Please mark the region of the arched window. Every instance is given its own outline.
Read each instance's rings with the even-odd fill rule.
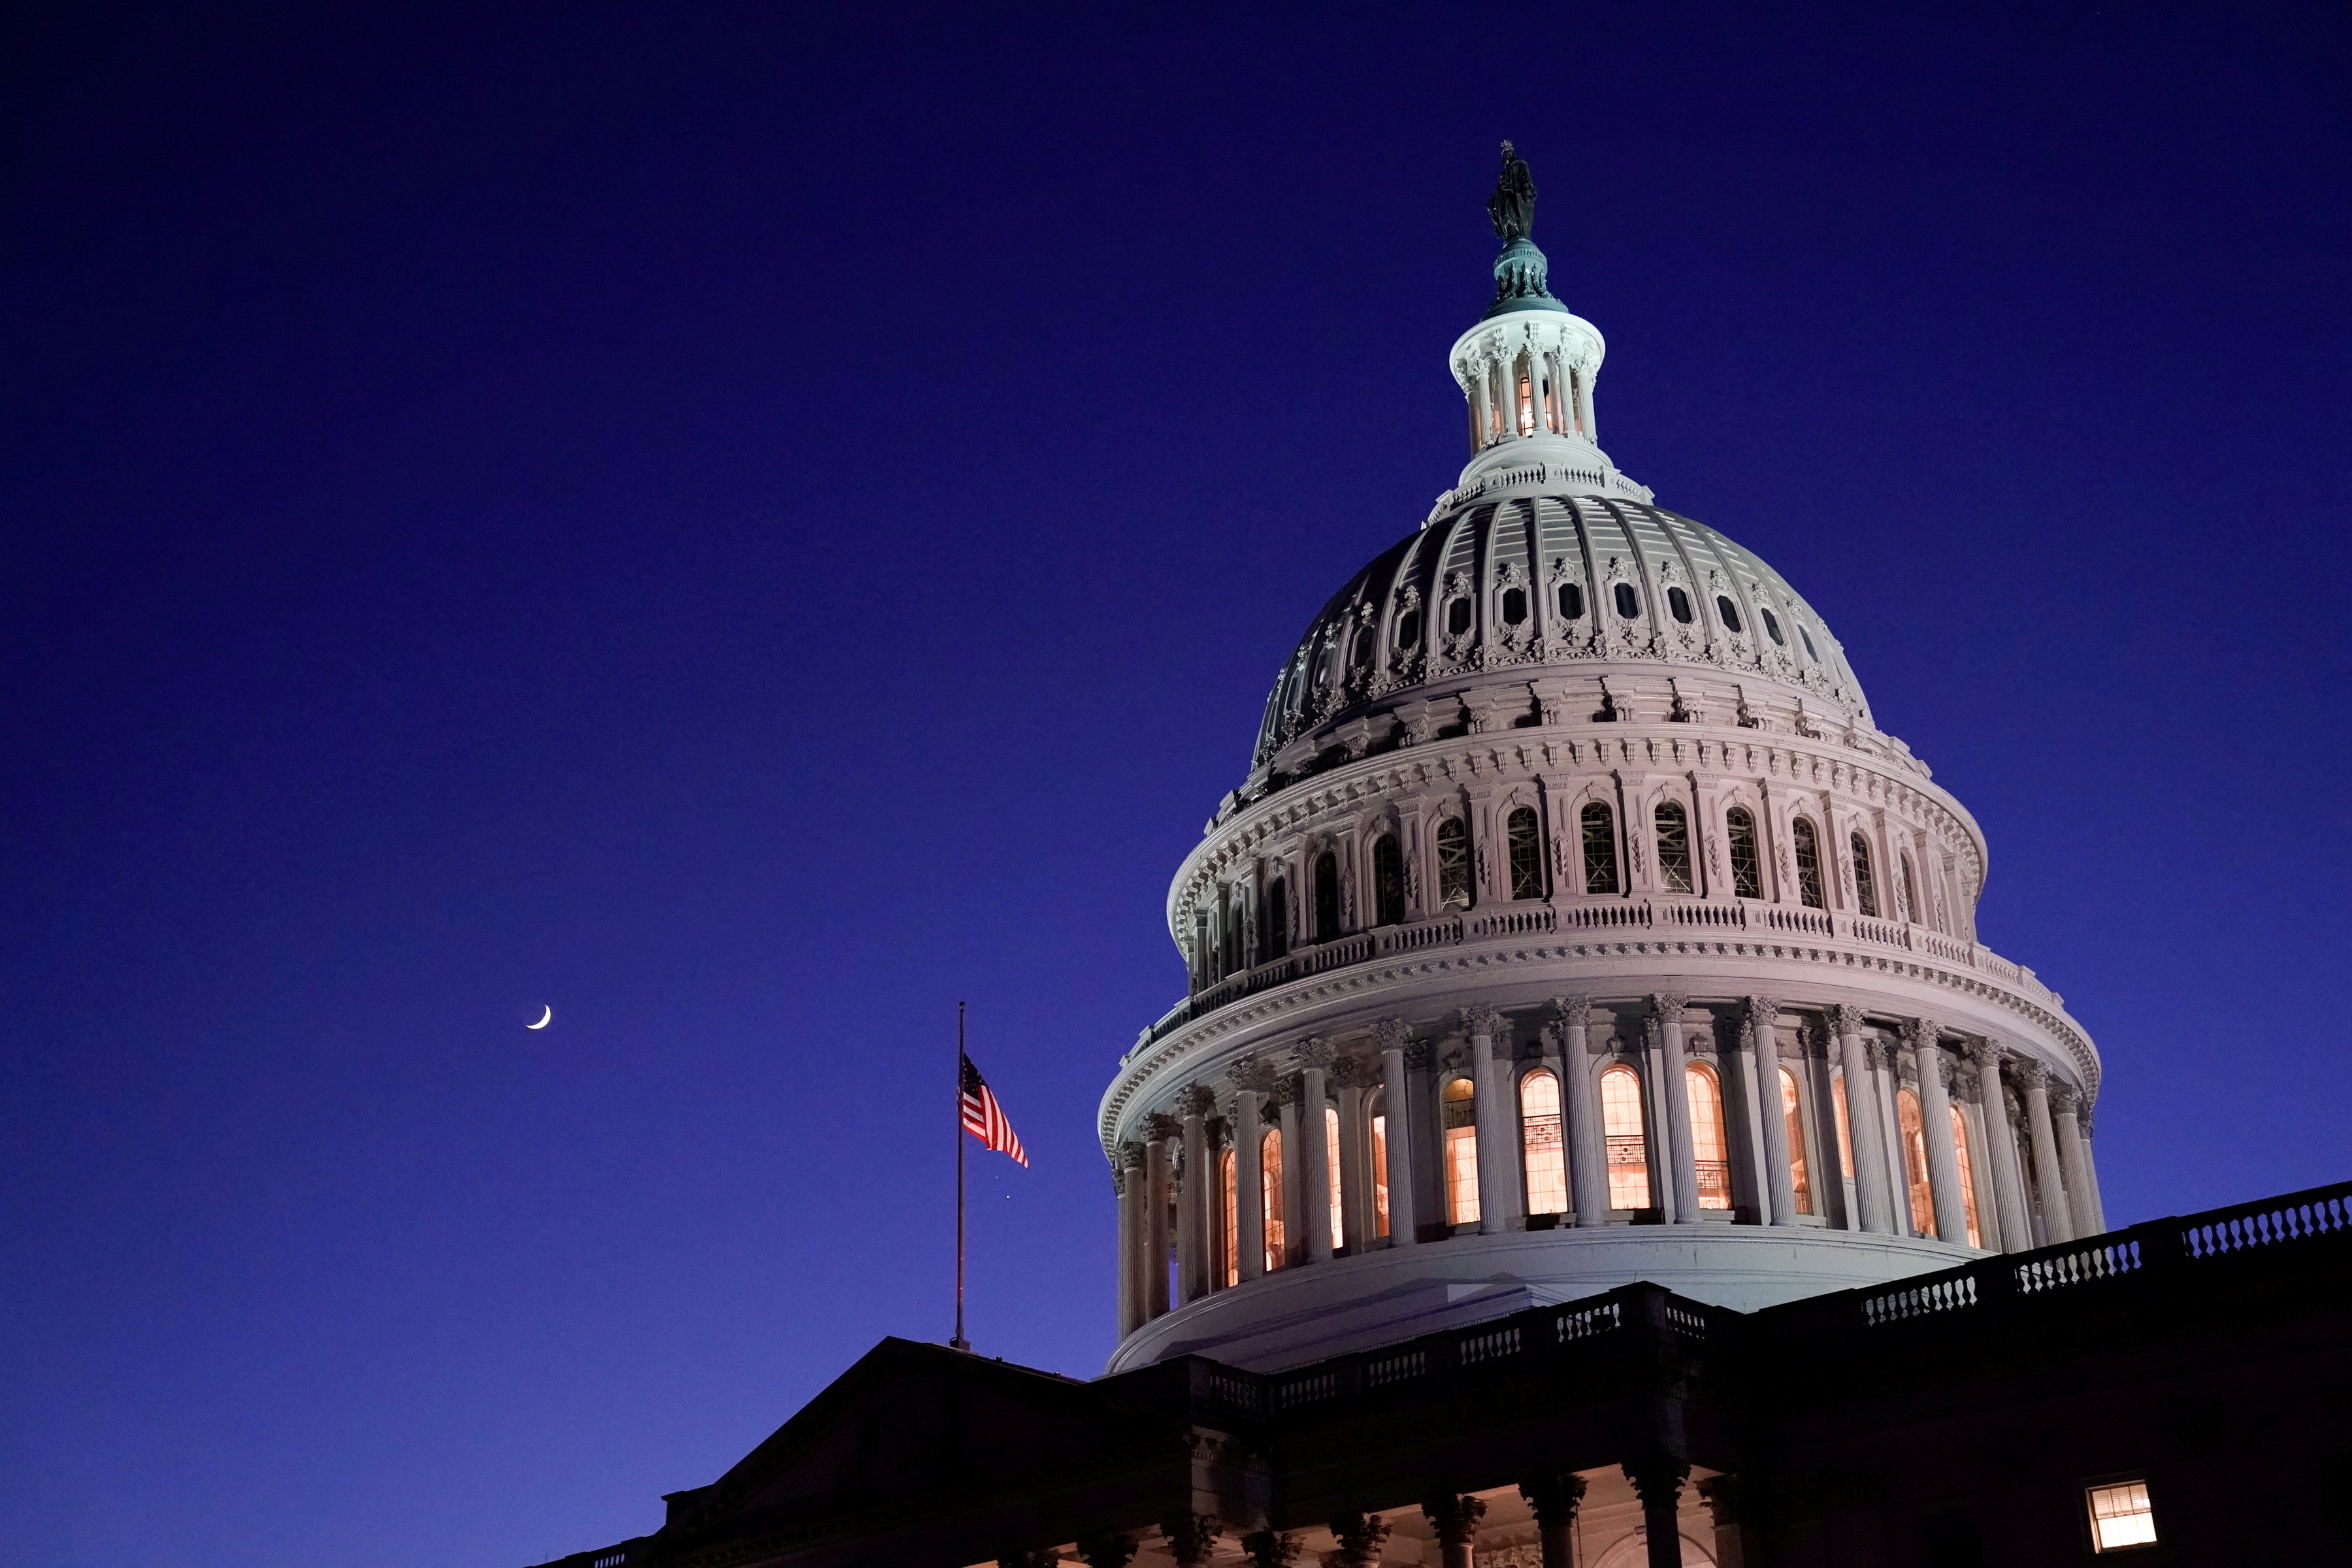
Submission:
[[[1727,595],[1717,595],[1717,605],[1719,617],[1727,631],[1736,635],[1743,631],[1742,623],[1735,604]]]
[[[1368,1098],[1369,1141],[1374,1209],[1375,1235],[1385,1238],[1390,1233],[1387,1147],[1387,1123],[1384,1089],[1375,1089]]]
[[[1563,1214],[1569,1209],[1560,1109],[1561,1100],[1559,1080],[1548,1070],[1538,1070],[1528,1073],[1521,1081],[1519,1092],[1528,1212],[1531,1214]]]
[[[1240,889],[1227,888],[1220,890],[1220,921],[1223,928],[1223,944],[1222,973],[1227,975],[1237,973],[1246,967],[1243,903],[1245,895]]]
[[[1446,630],[1450,636],[1461,636],[1470,629],[1473,614],[1471,603],[1466,597],[1454,597],[1448,602],[1446,609]]]
[[[1745,808],[1734,806],[1726,815],[1735,897],[1758,899],[1762,897],[1760,851],[1753,816]]]
[[[1685,590],[1678,586],[1668,587],[1667,596],[1670,612],[1677,623],[1689,624],[1694,618],[1694,610],[1690,598]]]
[[[1501,604],[1502,620],[1508,625],[1517,626],[1525,621],[1528,614],[1528,597],[1525,588],[1514,586],[1506,590],[1502,595]]]
[[[1372,856],[1376,925],[1390,925],[1402,922],[1405,916],[1405,894],[1402,857],[1396,836],[1383,833],[1374,843]]]
[[[1650,1190],[1642,1089],[1638,1074],[1631,1068],[1621,1064],[1611,1067],[1601,1075],[1600,1088],[1612,1208],[1622,1210],[1641,1210],[1654,1207]]]
[[[1324,1110],[1327,1188],[1330,1245],[1335,1251],[1347,1245],[1341,1170],[1339,1118],[1336,1109],[1327,1104]]]
[[[1875,919],[1879,915],[1869,847],[1864,836],[1858,831],[1850,835],[1850,847],[1853,853],[1858,908],[1863,915]]]
[[[1317,858],[1314,869],[1316,941],[1326,943],[1340,936],[1340,903],[1338,864],[1335,853],[1328,851]]]
[[[1450,816],[1439,824],[1436,833],[1438,866],[1438,888],[1440,903],[1468,903],[1471,896],[1471,871],[1468,831],[1465,819]]]
[[[1405,610],[1400,616],[1396,626],[1395,643],[1399,650],[1406,650],[1417,646],[1421,639],[1421,614],[1417,608]]]
[[[1798,817],[1791,826],[1801,898],[1803,906],[1819,909],[1825,907],[1818,840],[1813,825],[1807,818]]]
[[[1477,1222],[1480,1211],[1477,1175],[1477,1154],[1474,1087],[1470,1079],[1456,1078],[1444,1086],[1442,1101],[1444,1180],[1448,1221],[1455,1226]]]
[[[1700,1209],[1728,1210],[1731,1206],[1727,1143],[1721,1087],[1713,1068],[1705,1063],[1692,1063],[1685,1068]]]
[[[1778,1070],[1780,1082],[1782,1109],[1790,1156],[1791,1174],[1797,1212],[1809,1215],[1814,1212],[1811,1198],[1811,1169],[1808,1158],[1799,1086],[1794,1073],[1784,1065]]]
[[[1521,806],[1511,811],[1507,819],[1507,840],[1512,898],[1516,900],[1541,899],[1544,895],[1544,869],[1538,815],[1532,807]]]
[[[1558,585],[1557,602],[1559,615],[1563,619],[1580,619],[1584,615],[1584,601],[1580,584],[1564,582]]]
[[[1596,802],[1586,804],[1580,815],[1587,894],[1614,894],[1620,890],[1612,816],[1608,805]]]
[[[1785,646],[1785,640],[1779,621],[1769,608],[1760,608],[1759,613],[1768,634],[1775,645]]]
[[[1691,853],[1686,816],[1680,803],[1669,802],[1659,804],[1654,812],[1660,882],[1665,891],[1686,892],[1693,890]]]
[[[1265,1241],[1264,1268],[1269,1272],[1283,1267],[1287,1256],[1283,1217],[1285,1210],[1283,1150],[1279,1129],[1266,1131],[1261,1141],[1261,1197],[1263,1231]]]
[[[1920,1105],[1916,1094],[1908,1088],[1896,1090],[1897,1114],[1904,1152],[1911,1226],[1915,1234],[1933,1238],[1937,1233]]]
[[[1909,922],[1916,922],[1919,917],[1912,860],[1907,853],[1902,853],[1899,858],[1902,905],[1901,918]]]
[[[1260,949],[1268,962],[1286,955],[1289,922],[1286,879],[1276,877],[1268,886],[1260,936]]]
[[[1968,1126],[1962,1109],[1957,1104],[1949,1108],[1950,1128],[1957,1159],[1959,1184],[1964,1205],[1968,1246],[1981,1249],[1982,1243]]]
[[[1230,1146],[1220,1152],[1218,1164],[1223,1226],[1218,1250],[1223,1284],[1229,1288],[1239,1283],[1236,1176],[1236,1152]]]
[[[1842,1173],[1850,1176],[1856,1172],[1851,1132],[1845,1080],[1841,1073],[1832,1079],[1832,1090]]]
[[[1613,585],[1613,598],[1618,614],[1624,619],[1637,619],[1642,613],[1637,591],[1631,584],[1621,582]]]

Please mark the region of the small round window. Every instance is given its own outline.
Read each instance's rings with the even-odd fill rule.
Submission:
[[[1690,624],[1694,617],[1694,610],[1688,595],[1680,586],[1668,588],[1667,595],[1670,612],[1678,623]]]
[[[1417,644],[1421,634],[1421,616],[1418,609],[1405,611],[1397,623],[1396,642],[1399,648],[1408,648]]]
[[[1502,597],[1502,618],[1506,624],[1516,626],[1525,621],[1528,614],[1528,597],[1525,589],[1517,587],[1507,589]]]
[[[1764,608],[1759,611],[1763,624],[1769,637],[1777,645],[1785,646],[1785,639],[1780,626],[1776,617],[1769,608]]]
[[[1726,595],[1719,595],[1717,602],[1719,617],[1727,631],[1736,635],[1742,631],[1742,624],[1735,604]]]
[[[1641,613],[1640,604],[1637,593],[1632,584],[1622,582],[1614,585],[1613,595],[1616,609],[1620,616],[1628,619],[1638,618]]]
[[[1472,607],[1467,598],[1457,597],[1450,601],[1447,607],[1447,630],[1449,635],[1459,636],[1468,631],[1472,619]]]
[[[1580,584],[1563,583],[1559,585],[1557,599],[1560,616],[1565,619],[1580,618],[1584,613],[1583,595]]]
[[[1811,640],[1809,632],[1800,625],[1800,636],[1809,658],[1816,662],[1820,662],[1820,658]]]

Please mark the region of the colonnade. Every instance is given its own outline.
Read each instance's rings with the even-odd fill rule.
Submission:
[[[1475,1234],[1650,1222],[1679,1226],[1725,1222],[1946,1239],[1986,1250],[2019,1252],[2104,1232],[2085,1099],[2038,1059],[1984,1038],[1957,1037],[1931,1017],[1888,1017],[1846,1003],[1803,1008],[1764,994],[1694,1005],[1685,995],[1658,992],[1640,1000],[1555,999],[1530,1040],[1502,1010],[1474,1003],[1443,1037],[1416,1039],[1405,1019],[1386,1018],[1344,1047],[1313,1037],[1236,1064],[1223,1085],[1189,1084],[1117,1151],[1122,1336],[1170,1310],[1280,1268]],[[1531,1215],[1524,1082],[1541,1070],[1559,1082],[1566,1209]],[[1613,1208],[1601,1075],[1621,1064],[1640,1076],[1643,1207]],[[1475,1138],[1475,1220],[1448,1206],[1445,1086],[1466,1079]],[[1697,1145],[1715,1129],[1693,1130],[1692,1063],[1704,1062],[1718,1086],[1725,1172],[1703,1205]],[[1783,1068],[1798,1091],[1793,1112],[1784,1100]],[[1280,1169],[1265,1166],[1269,1131]],[[1916,1136],[1903,1123],[1916,1103]]]

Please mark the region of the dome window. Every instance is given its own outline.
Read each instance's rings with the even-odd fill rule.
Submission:
[[[1472,606],[1467,597],[1456,597],[1448,602],[1446,629],[1449,636],[1460,636],[1469,631],[1472,622]]]
[[[1615,1210],[1643,1210],[1652,1207],[1648,1173],[1644,1110],[1639,1076],[1632,1068],[1620,1064],[1610,1067],[1601,1075],[1600,1085],[1610,1192],[1609,1205]]]
[[[1820,658],[1812,644],[1808,631],[1801,624],[1799,627],[1800,637],[1808,658],[1815,662],[1820,662]]]
[[[1536,900],[1544,897],[1543,860],[1538,816],[1532,807],[1522,806],[1511,811],[1507,820],[1507,840],[1512,898],[1516,900]]]
[[[1438,889],[1440,904],[1459,903],[1466,906],[1470,900],[1471,883],[1468,833],[1465,820],[1453,816],[1440,824],[1435,836],[1438,859]]]
[[[1316,859],[1313,875],[1314,910],[1317,940],[1320,943],[1335,941],[1341,935],[1340,916],[1340,894],[1336,854],[1327,851]]]
[[[1608,805],[1596,802],[1586,805],[1580,814],[1580,831],[1587,894],[1613,894],[1619,891],[1616,850],[1612,815]]]
[[[1475,1086],[1468,1078],[1456,1078],[1445,1085],[1441,1100],[1446,1200],[1449,1222],[1457,1226],[1475,1224],[1479,1217],[1478,1168]]]
[[[1860,831],[1850,836],[1858,907],[1863,915],[1875,919],[1879,914],[1871,855],[1868,844]]]
[[[1373,844],[1372,859],[1376,924],[1384,926],[1401,924],[1405,917],[1405,891],[1402,858],[1396,836],[1383,833]]]
[[[1717,605],[1719,617],[1727,631],[1738,636],[1744,629],[1736,606],[1727,595],[1717,595]]]
[[[1818,840],[1815,828],[1809,819],[1797,817],[1791,830],[1801,900],[1806,907],[1821,909],[1825,907]]]
[[[1574,583],[1562,583],[1559,586],[1557,598],[1560,617],[1571,620],[1580,618],[1585,612],[1581,585]]]
[[[1690,624],[1694,618],[1693,605],[1686,592],[1679,586],[1668,588],[1667,594],[1669,608],[1675,621],[1682,624]]]
[[[1516,626],[1525,622],[1528,615],[1528,597],[1525,589],[1512,586],[1505,592],[1502,597],[1502,618],[1507,625]]]
[[[1769,608],[1761,608],[1759,613],[1767,633],[1775,645],[1785,646],[1785,638],[1777,618]]]
[[[1734,806],[1726,815],[1735,894],[1738,898],[1756,899],[1762,897],[1760,853],[1754,817],[1745,807]]]
[[[1421,637],[1421,615],[1418,608],[1405,611],[1397,622],[1396,645],[1400,650],[1408,649],[1417,645]]]
[[[1668,802],[1660,804],[1654,810],[1658,865],[1661,883],[1666,891],[1686,893],[1693,890],[1691,853],[1685,809],[1678,803]]]
[[[1289,928],[1289,917],[1286,879],[1276,877],[1269,885],[1265,897],[1264,916],[1261,930],[1261,948],[1268,961],[1286,956]]]
[[[1631,584],[1620,582],[1613,586],[1613,596],[1617,611],[1622,617],[1628,619],[1637,619],[1641,614],[1639,596],[1636,591]]]

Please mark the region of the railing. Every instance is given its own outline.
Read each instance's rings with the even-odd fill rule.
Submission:
[[[1402,925],[1386,926],[1308,947],[1222,980],[1180,1003],[1139,1035],[1129,1057],[1193,1020],[1274,986],[1402,953],[1514,936],[1638,931],[1754,931],[1852,942],[1924,954],[1994,977],[2056,1007],[2063,1002],[2026,968],[2001,958],[1988,948],[1958,941],[1917,925],[1833,914],[1819,910],[1742,900],[1611,900],[1590,903],[1507,905]]]
[[[2352,1182],[2247,1205],[2152,1222],[2083,1240],[1984,1260],[1874,1291],[1848,1293],[1865,1325],[1876,1327],[1981,1308],[2005,1300],[2074,1290],[2150,1270],[2189,1268],[2271,1247],[2352,1237]]]

